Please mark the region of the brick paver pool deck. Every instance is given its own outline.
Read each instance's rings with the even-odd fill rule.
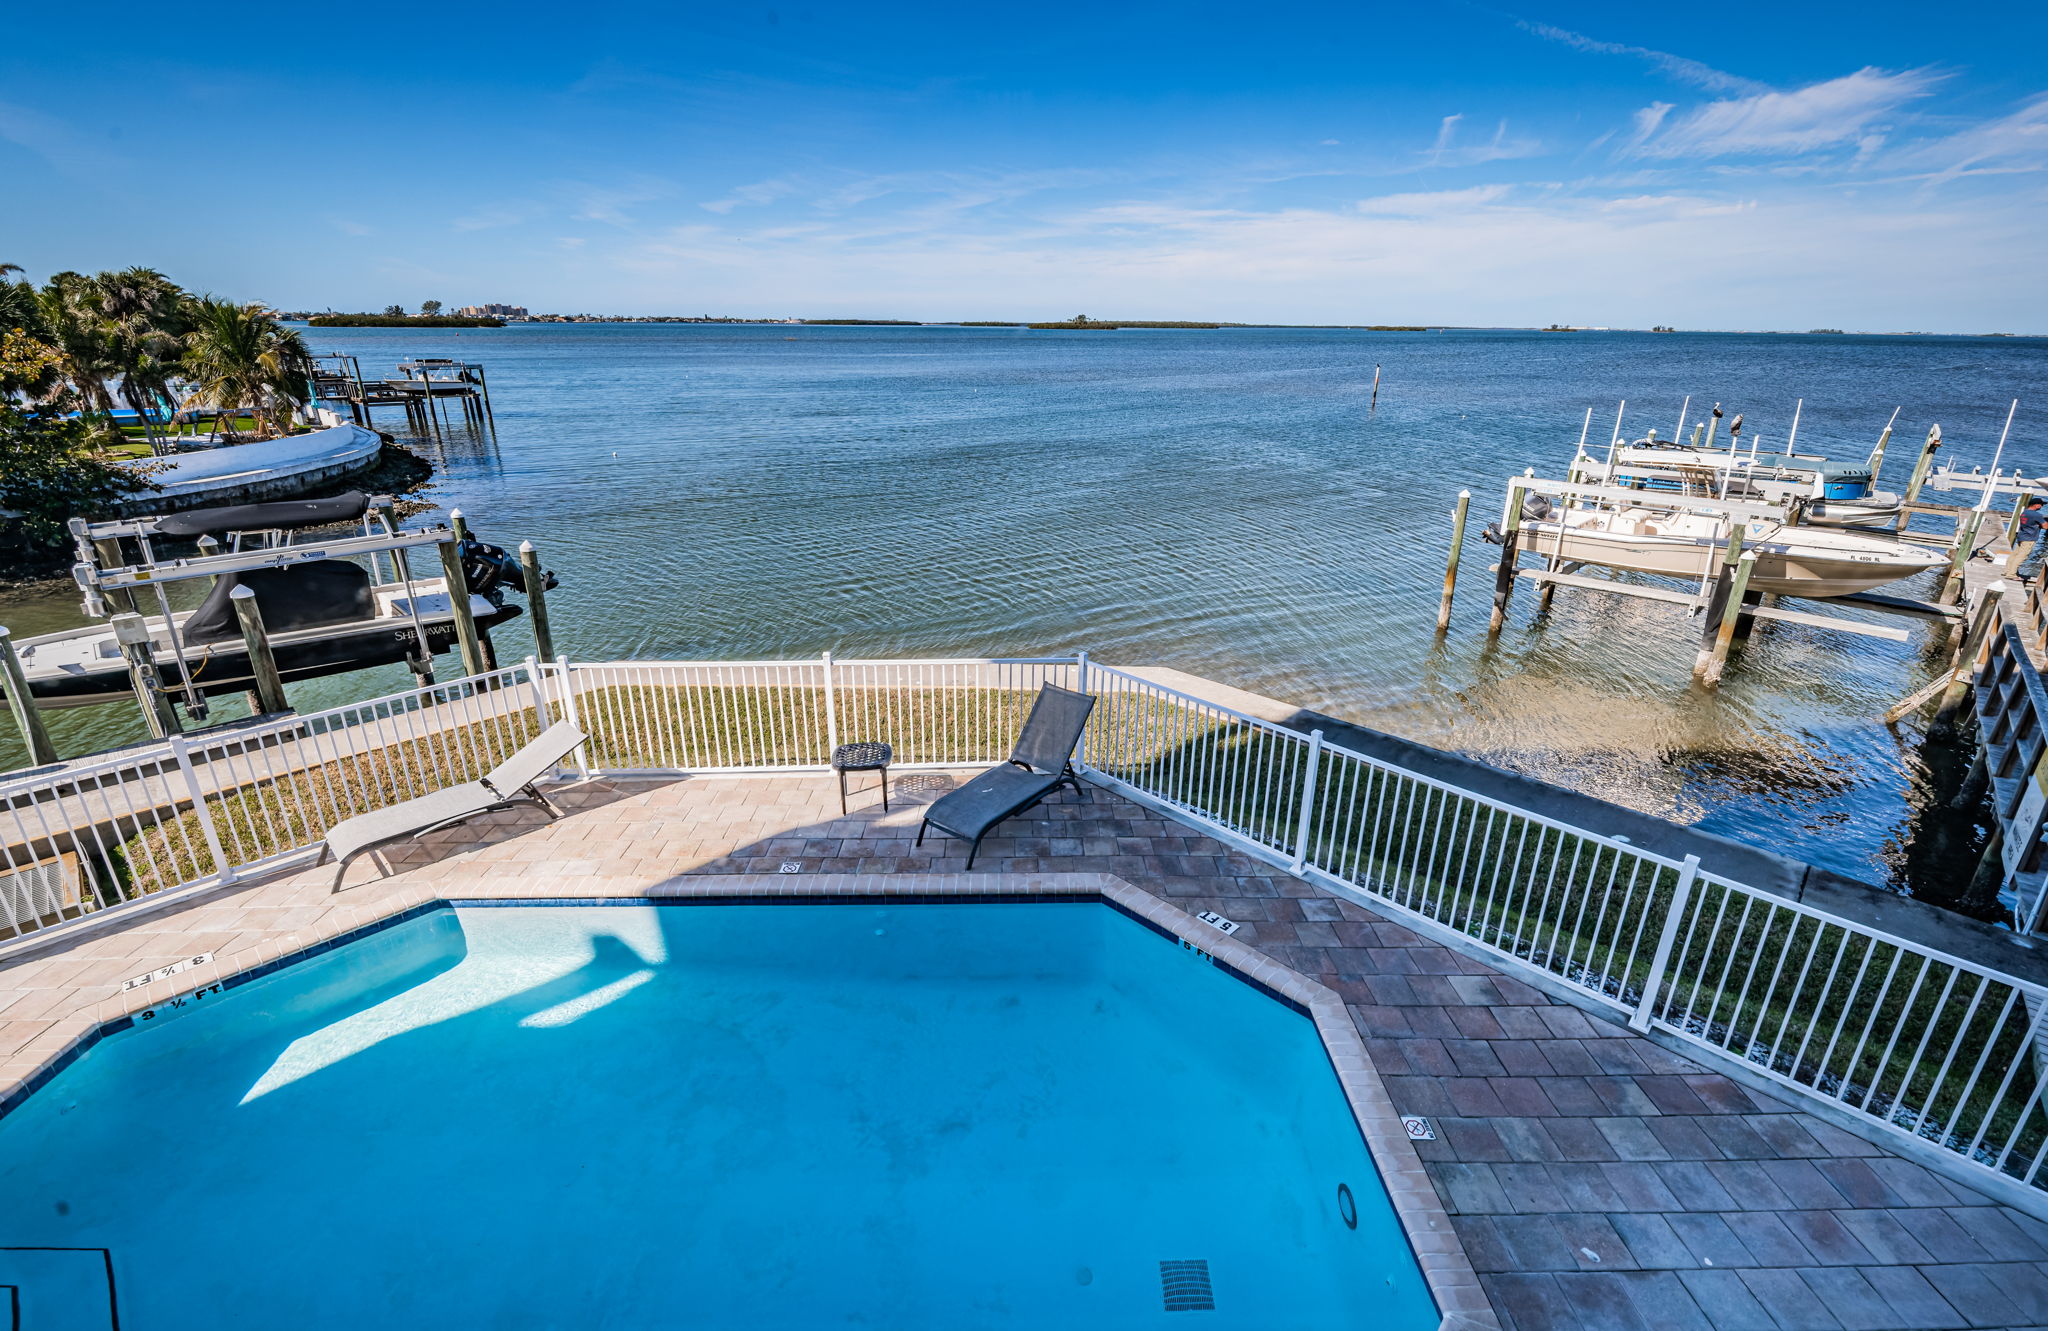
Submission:
[[[1213,910],[1244,925],[1235,939],[1339,994],[1397,1112],[1431,1117],[1438,1136],[1415,1147],[1501,1325],[1519,1330],[2048,1327],[2048,1225],[1778,1100],[1758,1093],[1359,905],[1235,852],[1166,817],[1095,789],[1086,801],[1068,795],[1004,825],[984,843],[975,874],[1111,874],[1189,912]],[[529,811],[494,815],[394,852],[392,878],[359,861],[340,896],[326,894],[331,868],[198,893],[114,928],[81,931],[0,966],[0,1095],[74,1039],[79,1020],[102,1021],[137,1007],[118,981],[181,956],[213,951],[214,966],[175,981],[186,988],[441,895],[445,885],[483,871],[553,895],[578,896],[577,880],[744,874],[959,874],[964,844],[935,838],[915,848],[918,807],[948,779],[899,774],[890,815],[867,793],[842,817],[832,776],[587,782],[559,793],[570,816],[550,825]]]

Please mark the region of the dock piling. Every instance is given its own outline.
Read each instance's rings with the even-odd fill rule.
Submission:
[[[1731,518],[1727,543],[1716,557],[1703,583],[1712,585],[1704,609],[1700,644],[1693,670],[1695,677],[1704,679],[1711,668],[1720,642],[1722,623],[1740,616],[1742,606],[1738,597],[1732,604],[1734,615],[1730,614],[1732,581],[1743,552],[1745,526]]]
[[[1738,622],[1744,615],[1746,594],[1756,560],[1755,552],[1744,552],[1736,562],[1725,588],[1725,596],[1706,667],[1701,676],[1703,683],[1710,687],[1718,687],[1724,672],[1728,653],[1736,634]]]
[[[142,616],[131,611],[112,616],[110,621],[122,654],[127,662],[135,694],[154,738],[166,739],[183,731],[173,703],[164,688],[159,670],[153,658],[149,628]]]
[[[1502,524],[1501,552],[1495,569],[1496,578],[1488,634],[1497,635],[1504,625],[1517,576],[1519,529],[1523,497],[1522,477],[1509,480]]]
[[[38,766],[58,762],[59,758],[39,712],[35,706],[30,688],[7,628],[0,625],[0,672],[15,723],[29,752],[31,763]]]
[[[2001,580],[1989,584],[1983,591],[1970,625],[1956,653],[1930,729],[1930,735],[1946,735],[1953,732],[1958,714],[1963,710],[1969,695],[1974,674],[1985,642],[1998,616],[1998,609],[2007,585]]]
[[[253,682],[250,692],[253,712],[260,714],[282,713],[290,710],[255,592],[247,585],[237,585],[229,594],[248,655]]]
[[[125,562],[118,539],[106,538],[92,541],[91,545],[101,569],[114,569],[123,567]],[[132,593],[126,589],[110,588],[103,593],[106,601],[117,612],[135,612],[139,608]]]
[[[1958,519],[1956,540],[1949,569],[1937,598],[1938,604],[1953,605],[1960,600],[1965,585],[1967,564],[1973,553],[1985,511],[1982,507],[1970,511],[1967,517]]]
[[[545,574],[532,541],[521,541],[518,551],[537,651],[538,660],[552,660],[554,655],[545,597]],[[1447,580],[1445,601],[1439,624],[1440,630],[1449,613],[1449,580]],[[1451,580],[1455,577],[1456,553],[1453,549]],[[1459,512],[1459,527],[1462,534],[1462,500]]]
[[[1914,466],[1904,498],[1904,505],[1908,508],[1917,503],[1931,466],[1934,453],[1940,448],[1942,441],[1941,428],[1938,423],[1932,425]],[[1903,510],[1897,522],[1898,529],[1903,529],[1909,520],[1909,514]]]
[[[469,588],[464,570],[458,541],[452,539],[438,543],[460,654],[465,674],[474,676],[486,673],[488,668],[483,641],[471,609]]]

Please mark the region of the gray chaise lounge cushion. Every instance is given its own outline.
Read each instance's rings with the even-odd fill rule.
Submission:
[[[924,820],[935,828],[963,839],[974,839],[990,827],[1044,797],[1062,783],[1063,776],[1007,765],[982,773],[932,804]]]
[[[557,813],[537,789],[537,783],[587,739],[584,733],[566,722],[556,722],[478,781],[464,783],[344,820],[326,833],[323,855],[331,855],[339,862],[333,886],[338,889],[351,859],[379,845],[423,834],[526,801],[538,803],[552,818]]]

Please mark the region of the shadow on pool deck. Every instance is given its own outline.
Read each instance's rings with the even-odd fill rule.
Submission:
[[[2048,1225],[1716,1073],[1360,906],[1220,845],[1178,823],[1096,788],[1086,800],[1068,794],[1004,824],[985,841],[975,872],[1114,874],[1191,912],[1213,910],[1244,925],[1236,939],[1340,993],[1400,1112],[1431,1116],[1438,1138],[1416,1146],[1502,1324],[1514,1328],[1919,1328],[2048,1326]],[[575,880],[594,876],[765,873],[960,873],[964,843],[930,838],[914,847],[919,808],[947,783],[900,774],[886,815],[872,791],[859,791],[842,817],[832,776],[586,782],[560,795],[569,817],[549,825],[527,811],[495,815],[393,852],[398,878],[378,881],[367,863],[352,870],[341,900],[359,895],[367,914],[390,891],[433,895],[436,881],[483,866],[576,893]],[[318,914],[331,870],[209,895],[183,942],[257,909],[280,926]],[[11,967],[0,967],[0,1065],[21,1066],[23,1040],[8,1041]],[[147,953],[112,936],[84,952],[142,969]]]

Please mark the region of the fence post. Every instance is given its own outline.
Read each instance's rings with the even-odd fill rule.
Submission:
[[[1311,732],[1305,761],[1301,805],[1296,833],[1295,853],[1290,871],[1298,875],[1303,871],[1308,855],[1309,836],[1315,798],[1317,793],[1320,759],[1324,744],[1324,731],[1317,729]]]
[[[824,689],[824,701],[828,751],[827,760],[839,745],[839,734],[836,710],[836,688],[833,655],[829,650],[822,654]]]
[[[575,702],[575,690],[569,660],[566,656],[559,656],[555,663],[562,685],[562,697],[565,720],[577,729],[582,730]],[[592,769],[588,754],[591,746],[587,741],[576,748],[575,757],[579,771],[584,778],[592,776]]]
[[[189,741],[183,735],[171,735],[167,741],[191,796],[193,809],[199,821],[204,838],[215,860],[217,881],[224,884],[233,881],[236,867],[231,864],[222,844],[214,818],[207,806],[204,792],[189,754]]]
[[[537,724],[537,732],[546,730],[550,723],[549,710],[549,699],[542,668],[535,656],[529,655],[524,659],[533,693]]]
[[[1079,649],[1076,653],[1076,691],[1086,694],[1090,692],[1089,683],[1089,663],[1088,652]],[[1089,768],[1088,741],[1087,729],[1084,725],[1077,747],[1077,756],[1080,768],[1085,769]]]
[[[1629,1022],[1631,1029],[1646,1033],[1650,1028],[1653,1010],[1667,973],[1678,930],[1687,909],[1701,861],[1697,855],[1688,855],[1684,861],[1668,913],[1661,932],[1641,998]]]

